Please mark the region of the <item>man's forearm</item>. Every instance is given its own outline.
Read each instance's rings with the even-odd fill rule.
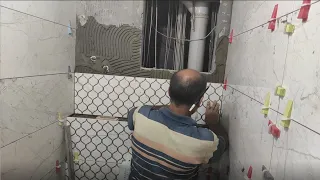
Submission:
[[[209,124],[207,125],[209,129],[213,132],[218,136],[219,136],[223,137],[226,142],[226,149],[227,149],[229,145],[228,134],[226,130],[225,130],[223,126],[218,123],[219,124]]]

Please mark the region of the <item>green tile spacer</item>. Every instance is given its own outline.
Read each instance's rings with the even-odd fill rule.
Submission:
[[[268,93],[267,94],[264,101],[264,106],[262,108],[261,113],[265,115],[269,115],[268,114],[270,107],[270,92]]]
[[[286,93],[286,89],[285,88],[281,86],[277,86],[276,89],[276,95],[281,96],[279,97],[284,97]]]
[[[287,25],[286,23],[285,32],[290,34],[294,33],[295,27],[293,24],[288,23]]]

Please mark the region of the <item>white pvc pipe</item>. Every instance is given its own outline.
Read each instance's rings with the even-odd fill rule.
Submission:
[[[190,34],[190,39],[192,40],[204,38],[206,35],[209,16],[209,3],[207,2],[196,1],[195,4],[195,11],[194,13],[195,17],[194,30],[192,28]],[[191,41],[189,46],[188,67],[188,68],[193,69],[198,71],[202,71],[203,67],[203,62],[205,47],[205,40],[200,40],[196,41]],[[192,1],[182,1],[182,2],[186,7],[189,11],[191,14],[193,10],[193,8]]]
[[[193,5],[192,1],[182,1],[182,2],[186,7],[191,14],[192,12]]]

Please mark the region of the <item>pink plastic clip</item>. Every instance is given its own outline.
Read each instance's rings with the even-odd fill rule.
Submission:
[[[227,79],[224,80],[223,89],[226,90],[227,88]]]
[[[230,34],[229,37],[229,43],[231,44],[233,40],[233,29],[232,29]]]
[[[308,16],[311,4],[311,0],[303,0],[303,3],[301,7],[298,15],[298,19],[303,19],[301,20],[306,21],[308,18]]]
[[[56,159],[56,173],[59,173],[61,168],[61,166],[58,159],[57,161]]]
[[[268,125],[269,129],[268,130],[269,134],[272,134],[275,138],[279,138],[280,136],[280,129],[275,125],[277,124],[272,124],[274,123],[270,120],[269,119]]]
[[[269,22],[268,30],[269,29],[271,29],[271,31],[274,31],[275,27],[277,14],[278,8],[278,4],[275,5],[270,21]]]
[[[247,176],[250,180],[252,176],[252,174],[253,169],[251,165],[248,170]]]

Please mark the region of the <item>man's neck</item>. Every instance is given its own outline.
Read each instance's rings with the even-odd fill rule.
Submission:
[[[177,107],[177,106],[171,103],[169,106],[169,108],[173,113],[183,116],[189,116],[190,118],[191,114],[188,107],[186,106],[180,105],[182,106]]]

